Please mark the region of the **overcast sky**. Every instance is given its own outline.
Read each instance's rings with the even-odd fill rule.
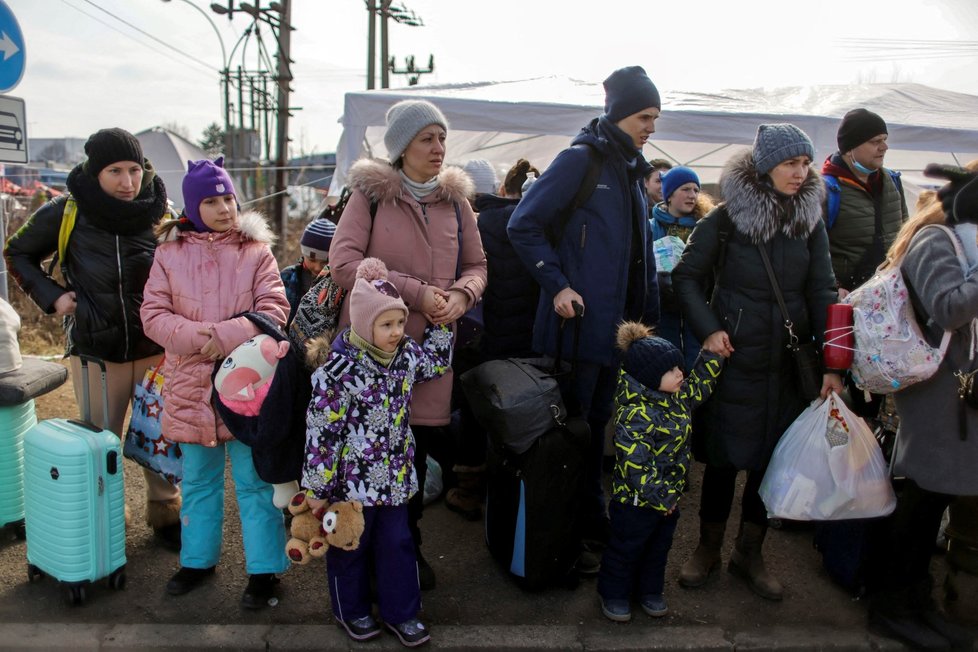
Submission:
[[[538,0],[403,0],[424,22],[423,28],[391,24],[390,49],[399,66],[409,54],[423,64],[434,54],[436,72],[422,77],[422,84],[528,78],[552,73],[597,82],[622,65],[642,64],[660,90],[666,112],[670,90],[694,91],[832,83],[913,81],[978,96],[978,0],[709,0],[604,0],[599,3]],[[207,123],[223,122],[217,72],[222,66],[220,47],[213,28],[188,2],[200,7],[214,21],[229,53],[252,19],[237,14],[233,22],[210,11],[208,0],[5,0],[18,19],[26,41],[27,68],[22,82],[8,94],[26,99],[29,137],[85,137],[101,127],[120,126],[134,132],[167,122],[182,125],[196,141]],[[301,107],[292,123],[293,153],[335,151],[345,91],[365,89],[367,14],[363,0],[293,0],[293,105]],[[257,49],[252,38],[245,49],[246,65],[254,68]],[[405,77],[394,76],[391,87],[406,86]],[[271,57],[276,49],[266,30]],[[241,62],[240,46],[231,66]]]

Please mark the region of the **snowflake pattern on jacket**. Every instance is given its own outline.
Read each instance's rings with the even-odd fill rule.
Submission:
[[[422,345],[406,335],[389,367],[377,363],[368,353],[349,343],[349,328],[336,337],[326,362],[312,375],[312,396],[307,413],[306,455],[303,466],[302,485],[315,498],[333,501],[359,500],[366,506],[403,506],[419,488],[414,467],[415,440],[409,425],[411,392],[414,384],[427,381],[443,375],[449,369],[452,347],[452,334],[450,328],[428,324]]]
[[[667,512],[675,506],[686,487],[691,458],[690,436],[692,411],[708,399],[715,387],[722,367],[723,358],[704,349],[677,393],[666,393],[645,387],[622,369],[619,373],[615,399],[616,417],[614,438],[616,459],[612,480],[613,501]]]

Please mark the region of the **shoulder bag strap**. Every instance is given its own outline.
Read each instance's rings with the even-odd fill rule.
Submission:
[[[793,349],[797,348],[799,340],[793,329],[793,323],[788,312],[780,287],[775,275],[764,244],[760,242],[757,246],[770,281],[783,318],[783,324],[789,335],[789,348]]]

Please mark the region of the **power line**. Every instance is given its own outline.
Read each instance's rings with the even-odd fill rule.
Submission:
[[[149,33],[142,29],[98,5],[92,0],[85,0],[83,1],[140,33],[148,37],[167,48],[204,67],[213,72],[220,72],[198,58],[194,57]]]
[[[128,38],[138,44],[148,48],[166,57],[179,64],[189,65],[173,57],[168,53],[140,39],[129,33],[125,32],[94,15],[72,4],[66,0],[61,0],[64,4],[108,28]],[[201,74],[205,73],[198,68],[191,67],[192,70]],[[212,69],[208,68],[209,72]]]

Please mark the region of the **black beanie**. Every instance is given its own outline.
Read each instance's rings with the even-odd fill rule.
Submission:
[[[837,133],[837,144],[841,155],[881,134],[888,134],[886,123],[879,115],[864,108],[857,108],[846,113],[842,120]]]
[[[618,346],[623,352],[623,370],[648,389],[654,391],[660,387],[663,375],[675,367],[682,368],[684,364],[683,355],[675,345],[660,337],[645,334],[651,332],[647,327],[636,322],[624,322],[619,327],[617,335]]]
[[[617,122],[633,114],[650,107],[661,108],[660,96],[655,86],[641,66],[631,66],[615,70],[603,83],[606,95],[605,102],[605,115],[612,122]]]
[[[143,151],[137,138],[128,132],[120,128],[110,128],[100,130],[89,137],[84,146],[84,150],[88,158],[85,165],[91,175],[97,177],[100,172],[110,164],[122,161],[133,161],[142,165],[144,161]]]

